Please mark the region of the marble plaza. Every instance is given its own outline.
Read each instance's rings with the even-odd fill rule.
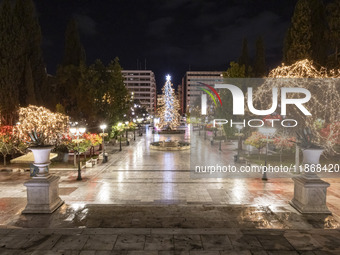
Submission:
[[[192,149],[187,151],[150,151],[149,142],[167,139],[167,135],[161,136],[148,133],[138,138],[119,153],[118,146],[107,146],[109,162],[82,171],[83,181],[76,181],[77,172],[51,168],[51,172],[60,176],[60,197],[66,202],[54,213],[45,215],[21,214],[26,204],[26,187],[22,184],[29,179],[28,173],[0,172],[0,254],[7,254],[245,254],[340,254],[339,224],[340,220],[340,197],[338,193],[340,181],[334,176],[325,180],[331,184],[327,192],[327,204],[333,215],[303,215],[296,211],[289,203],[293,196],[293,187],[292,174],[280,179],[268,174],[269,181],[262,181],[259,173],[248,174],[240,178],[192,178],[190,171],[190,163],[199,161],[208,154],[211,161],[216,160],[233,164],[233,157],[237,152],[235,143],[223,143],[219,152],[219,145],[212,145],[195,131],[195,134],[172,135],[172,139],[192,140]]]

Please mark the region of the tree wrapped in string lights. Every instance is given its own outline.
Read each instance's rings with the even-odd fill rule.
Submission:
[[[21,140],[26,141],[30,140],[28,136],[29,132],[35,131],[43,134],[43,137],[47,140],[43,143],[49,144],[56,145],[60,142],[63,135],[68,132],[69,126],[69,117],[63,114],[59,113],[54,113],[47,109],[47,108],[30,105],[27,107],[21,107],[19,110],[19,122],[15,127]]]
[[[298,128],[309,127],[315,138],[315,142],[325,148],[326,152],[336,153],[334,147],[337,141],[332,135],[325,139],[325,135],[320,132],[323,127],[340,121],[339,103],[340,101],[340,69],[336,70],[328,70],[324,67],[318,68],[314,65],[312,61],[306,60],[301,60],[290,66],[283,65],[271,71],[268,77],[265,81],[253,94],[253,102],[257,109],[270,109],[272,102],[272,90],[275,86],[279,90],[283,87],[289,87],[304,88],[310,91],[311,95],[311,99],[304,105],[312,115],[306,116],[296,107],[289,107],[286,118],[292,118],[298,121]],[[298,93],[289,93],[287,98],[298,98],[304,96]],[[330,125],[331,128],[337,128],[337,125]],[[336,133],[337,131],[330,130],[331,133]],[[320,127],[320,122],[324,123],[323,126]]]
[[[340,78],[340,69],[334,69],[328,70],[327,68],[323,67],[318,68],[314,65],[312,61],[306,59],[304,60],[298,61],[295,63],[289,66],[287,66],[283,64],[281,66],[274,69],[269,73],[268,78]]]
[[[180,118],[179,109],[179,103],[177,98],[176,97],[175,92],[172,86],[171,80],[171,76],[167,75],[166,79],[166,83],[162,89],[163,94],[162,99],[163,97],[163,104],[159,109],[160,121],[158,125],[158,128],[163,129],[173,129],[178,126],[179,126],[179,116]]]

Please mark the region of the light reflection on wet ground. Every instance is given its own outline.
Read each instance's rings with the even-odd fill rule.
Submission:
[[[22,183],[29,178],[27,173],[0,173],[0,224],[28,227],[73,227],[77,226],[98,227],[236,227],[263,228],[300,228],[304,229],[315,228],[337,228],[340,211],[340,196],[337,191],[340,187],[340,181],[336,179],[327,179],[331,184],[327,197],[328,205],[334,216],[312,215],[303,217],[287,204],[293,196],[293,183],[290,178],[270,178],[268,182],[263,182],[259,174],[255,178],[233,179],[220,178],[192,179],[188,170],[190,166],[190,151],[174,152],[151,151],[148,145],[150,141],[168,139],[168,135],[153,135],[149,133],[133,142],[131,146],[123,148],[123,152],[117,152],[110,156],[110,163],[106,166],[101,166],[83,171],[84,180],[80,182],[75,181],[77,172],[65,171],[59,171],[55,173],[61,176],[60,189],[61,198],[66,202],[54,215],[20,215],[26,203],[26,190]],[[201,156],[209,154],[210,158],[218,158],[222,155],[225,160],[231,161],[235,152],[235,144],[223,144],[222,152],[218,152],[218,146],[207,146],[202,137],[195,137],[201,139],[198,144]],[[189,136],[185,135],[173,135],[171,139],[182,139]],[[106,148],[112,151],[118,148]]]
[[[71,228],[76,227],[99,228],[176,228],[260,228],[267,229],[271,228],[278,229],[313,229],[311,228],[329,229],[338,228],[339,224],[332,216],[322,215],[307,215],[303,216],[294,211],[279,207],[272,211],[271,207],[261,206],[232,206],[188,205],[184,206],[172,205],[162,206],[158,205],[150,206],[120,205],[75,204],[71,205],[64,205],[58,211],[51,215],[22,215],[12,224],[17,227],[43,228]]]

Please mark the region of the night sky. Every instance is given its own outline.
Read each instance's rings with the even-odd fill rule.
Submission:
[[[117,55],[120,59],[123,69],[137,69],[137,58],[143,70],[146,58],[147,69],[155,71],[158,89],[162,87],[165,81],[165,74],[170,73],[175,86],[180,83],[185,71],[192,70],[226,70],[230,61],[237,61],[241,51],[242,39],[247,36],[250,56],[254,56],[255,50],[255,41],[258,36],[263,36],[266,50],[266,61],[270,68],[281,64],[283,39],[293,13],[296,0],[273,1],[237,0],[232,1],[218,0],[150,0],[146,1],[136,0],[35,0],[43,36],[43,51],[48,73],[55,74],[56,68],[61,61],[63,54],[65,28],[71,17],[75,17],[78,22],[82,43],[86,51],[88,65],[98,58],[107,63]]]

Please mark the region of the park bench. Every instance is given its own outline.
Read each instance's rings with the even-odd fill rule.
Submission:
[[[93,167],[94,163],[91,158],[90,160],[86,161],[85,165],[87,167],[85,168]]]
[[[98,158],[94,159],[89,159],[88,162],[87,160],[85,165],[87,168],[92,167],[97,164],[98,164],[99,160]]]

